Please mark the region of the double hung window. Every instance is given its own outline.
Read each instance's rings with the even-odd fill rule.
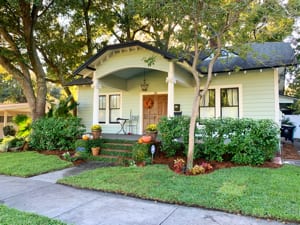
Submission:
[[[118,123],[117,118],[120,117],[120,110],[121,112],[120,103],[120,94],[108,94],[104,95],[100,95],[99,98],[99,118],[98,118],[100,123],[108,123],[106,122],[113,123]]]

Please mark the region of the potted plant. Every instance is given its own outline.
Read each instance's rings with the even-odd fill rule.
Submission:
[[[147,124],[146,130],[146,134],[149,136],[151,136],[151,140],[154,141],[156,140],[157,134],[157,125],[155,124],[149,124],[148,126]]]
[[[99,124],[96,124],[92,125],[91,129],[93,137],[93,139],[99,139],[101,135],[102,129],[102,128]]]
[[[95,156],[99,155],[101,148],[102,140],[100,139],[91,139],[93,140],[89,140],[89,145],[93,156]]]
[[[145,166],[146,164],[146,160],[150,157],[148,149],[149,149],[149,144],[144,144],[136,143],[133,147],[132,153],[132,157],[135,162],[137,166]]]

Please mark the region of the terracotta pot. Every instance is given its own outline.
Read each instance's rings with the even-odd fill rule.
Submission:
[[[152,141],[156,141],[157,135],[157,131],[146,131],[147,136],[151,136],[152,140]]]
[[[100,147],[93,147],[91,149],[92,151],[92,155],[95,156],[99,155],[100,149]]]
[[[102,132],[100,131],[102,130],[92,130],[93,139],[99,139],[100,137]]]
[[[140,162],[136,162],[136,164],[138,167],[142,167],[146,166],[146,162],[144,161]]]

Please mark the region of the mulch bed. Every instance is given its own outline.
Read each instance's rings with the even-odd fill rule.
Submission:
[[[300,160],[300,156],[297,151],[295,147],[292,143],[284,142],[282,144],[282,150],[281,155],[282,159],[285,159]],[[172,170],[173,168],[173,164],[175,159],[181,158],[185,160],[186,162],[186,157],[182,155],[179,155],[171,157],[167,157],[161,152],[157,152],[155,155],[153,162],[155,164],[164,164],[168,165]],[[207,162],[214,168],[206,172],[208,173],[215,171],[213,170],[235,167],[240,166],[242,165],[235,164],[227,161],[221,162],[211,161],[213,162]],[[62,155],[67,151],[63,151],[55,150],[53,151],[41,151],[40,153],[47,155],[56,155],[62,159],[64,160],[63,156]],[[268,168],[277,168],[281,167],[281,165],[271,162],[266,162],[262,165],[261,165],[257,167]],[[72,162],[74,166],[76,166],[86,162],[85,160],[79,159],[77,160]],[[194,163],[199,165],[204,162],[206,162],[206,161],[202,159],[198,159],[194,161]],[[76,152],[72,150],[68,152],[73,156]]]

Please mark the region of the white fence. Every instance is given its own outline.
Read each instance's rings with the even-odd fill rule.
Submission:
[[[300,139],[300,115],[284,115],[284,118],[289,118],[289,121],[293,123],[296,126],[294,130],[294,135],[293,137],[297,139]]]

